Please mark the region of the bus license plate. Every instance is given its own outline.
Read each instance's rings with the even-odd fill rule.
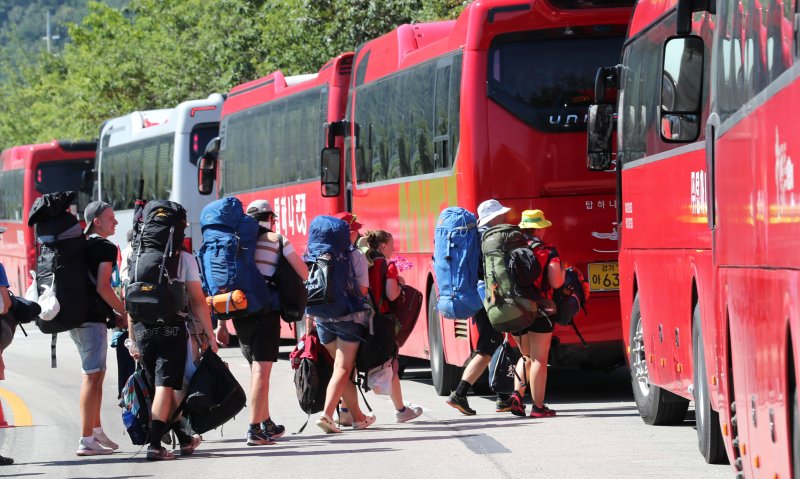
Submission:
[[[618,264],[615,262],[611,263],[592,263],[588,264],[588,279],[590,287],[590,291],[594,292],[601,291],[614,291],[619,289],[619,279]]]

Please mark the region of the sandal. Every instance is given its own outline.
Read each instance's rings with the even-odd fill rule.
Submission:
[[[163,447],[157,449],[149,448],[147,450],[146,459],[150,461],[156,461],[171,460],[175,459],[175,455],[168,451]]]
[[[319,418],[316,423],[321,429],[327,433],[341,433],[341,429],[338,427],[336,425],[331,418],[324,414],[322,414]]]
[[[194,451],[202,442],[202,438],[198,435],[193,435],[190,443],[180,445],[178,452],[181,456],[186,456],[191,455]]]
[[[376,416],[371,413],[366,415],[364,420],[359,422],[353,422],[352,428],[356,430],[360,430],[365,429],[371,425],[376,421]]]

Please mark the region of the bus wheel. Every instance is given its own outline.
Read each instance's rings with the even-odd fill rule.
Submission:
[[[639,298],[637,293],[634,302],[631,315],[630,340],[630,369],[633,393],[639,414],[645,423],[649,425],[664,425],[677,424],[684,420],[688,407],[689,401],[650,383],[648,371],[647,355],[645,349]]]
[[[436,393],[441,396],[446,396],[450,394],[459,379],[458,374],[458,368],[446,363],[444,358],[443,343],[440,319],[438,312],[435,307],[435,297],[431,291],[428,297],[428,326],[429,352],[431,371],[433,383]]]
[[[693,332],[692,336],[694,371],[693,381],[694,385],[695,415],[699,450],[708,464],[727,464],[728,460],[721,431],[718,413],[712,409],[706,371],[705,357],[699,305],[695,305],[693,316]]]

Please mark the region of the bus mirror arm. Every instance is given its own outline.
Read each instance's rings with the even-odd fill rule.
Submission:
[[[676,34],[680,36],[686,36],[691,34],[692,30],[692,15],[696,12],[706,12],[712,14],[716,14],[716,0],[678,0],[676,16],[677,16],[676,27]]]
[[[608,103],[606,96],[606,91],[610,88],[617,90],[619,87],[619,81],[622,69],[622,65],[617,65],[615,66],[599,68],[596,74],[594,91],[595,101],[596,104],[601,104]]]

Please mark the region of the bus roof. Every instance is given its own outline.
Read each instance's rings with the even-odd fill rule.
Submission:
[[[174,108],[140,111],[133,112],[126,115],[111,119],[105,122],[101,130],[101,147],[106,148],[129,142],[134,139],[147,138],[168,134],[191,132],[192,126],[198,123],[209,122],[218,122],[224,98],[221,94],[215,93],[204,99],[186,101],[181,103]],[[191,117],[195,121],[188,121]]]
[[[582,7],[580,3],[567,0],[552,0],[553,4],[540,0],[517,1],[513,0],[481,0],[470,3],[456,20],[402,25],[382,36],[367,42],[358,48],[356,61],[360,61],[367,52],[375,51],[382,61],[372,63],[363,77],[356,81],[371,81],[396,71],[428,60],[460,48],[466,51],[486,51],[496,35],[521,31],[607,24],[616,25],[627,22],[633,0],[612,1],[606,9],[591,2]],[[561,8],[552,6],[557,3]]]
[[[332,87],[346,87],[349,82],[349,78],[352,68],[353,52],[346,52],[330,60],[316,73],[298,75],[286,77],[281,71],[276,71],[257,79],[235,86],[230,92],[224,104],[223,115],[227,115],[233,113],[286,96],[326,84]]]
[[[8,170],[22,168],[32,162],[52,159],[55,154],[61,159],[68,160],[91,157],[94,157],[94,153],[96,149],[96,141],[72,141],[54,140],[48,143],[15,146],[4,150],[0,154],[0,161],[2,164],[2,170]]]

